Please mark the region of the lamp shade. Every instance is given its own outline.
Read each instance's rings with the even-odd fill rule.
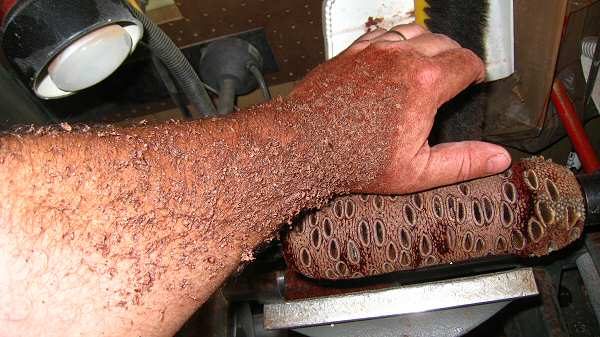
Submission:
[[[16,2],[6,14],[2,26],[2,34],[1,47],[8,60],[26,85],[30,87],[38,97],[46,99],[61,98],[94,85],[111,75],[134,50],[143,33],[142,25],[131,13],[122,0],[39,0],[33,1],[24,0]]]

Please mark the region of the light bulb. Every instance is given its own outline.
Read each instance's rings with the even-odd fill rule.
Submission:
[[[48,66],[48,75],[57,88],[65,92],[74,92],[91,87],[107,78],[120,66],[132,51],[133,43],[130,35],[121,25],[111,25],[96,30],[82,37],[63,50]]]

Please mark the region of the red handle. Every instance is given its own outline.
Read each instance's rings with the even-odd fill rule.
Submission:
[[[600,169],[600,161],[592,146],[583,126],[576,112],[564,86],[559,80],[555,80],[552,87],[551,97],[552,101],[556,108],[560,118],[582,163],[585,173],[592,173]]]
[[[3,22],[4,20],[5,15],[9,12],[12,7],[16,4],[17,0],[0,0],[0,22]]]

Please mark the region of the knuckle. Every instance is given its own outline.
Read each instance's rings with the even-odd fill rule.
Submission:
[[[439,40],[440,43],[445,43],[443,44],[451,45],[455,47],[460,47],[460,44],[453,39],[448,36],[443,34],[435,33],[434,35],[435,39]]]
[[[380,49],[387,49],[392,48],[397,49],[398,45],[398,43],[394,41],[382,40],[380,40],[373,43],[372,44],[373,48]]]
[[[351,46],[347,48],[345,52],[349,53],[350,54],[357,53],[363,50],[369,46],[370,45],[370,41],[366,40],[361,40],[352,44]]]
[[[440,67],[433,63],[428,62],[418,70],[416,75],[416,79],[422,88],[428,88],[432,86],[437,82],[441,75],[441,71]]]
[[[427,31],[429,30],[424,27],[420,25],[415,23],[414,25],[414,29],[418,32],[420,33],[424,33],[429,32]]]
[[[428,31],[428,30],[420,25],[415,23],[413,23],[406,26],[406,30],[412,34],[410,35],[419,36],[429,32]]]

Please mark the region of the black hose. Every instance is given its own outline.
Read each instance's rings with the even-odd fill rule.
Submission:
[[[135,18],[141,22],[145,31],[145,39],[155,55],[161,60],[196,111],[205,116],[215,116],[216,112],[214,106],[203,85],[199,77],[181,51],[163,31],[143,13],[136,9],[127,2],[127,6],[133,14]]]
[[[157,73],[168,92],[172,100],[177,106],[185,118],[193,117],[187,107],[185,102],[180,95],[179,91],[171,76],[166,68],[162,62],[157,56],[153,55],[152,58],[153,64]]]
[[[248,68],[251,73],[253,74],[257,81],[262,91],[263,95],[266,100],[271,100],[272,98],[270,91],[263,76],[261,72],[257,66],[253,64],[251,64]]]

